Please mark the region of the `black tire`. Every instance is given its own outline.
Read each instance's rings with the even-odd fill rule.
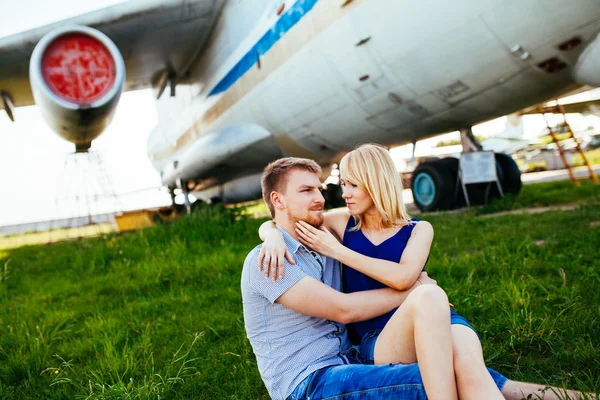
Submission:
[[[193,212],[206,205],[206,204],[203,200],[197,199],[196,201],[191,204],[191,211]]]
[[[453,174],[448,166],[452,162],[442,160],[438,161],[421,163],[412,174],[411,187],[415,204],[422,212],[438,210],[446,210],[454,208],[455,204],[455,196],[456,174]]]
[[[459,168],[459,159],[454,157],[447,157],[437,161],[442,167],[448,170],[451,175],[451,184],[454,188],[454,199],[455,203],[453,208],[458,208],[465,207],[466,203],[460,180],[458,176]]]
[[[337,185],[332,183],[325,185],[328,187],[323,191],[323,195],[325,199],[325,208],[334,208],[341,207],[345,206],[345,201],[342,196],[343,193],[341,185]]]
[[[518,166],[512,157],[505,153],[495,153],[496,162],[502,171],[503,179],[501,180],[501,184],[504,194],[511,194],[517,196],[520,192],[522,187],[521,174]]]

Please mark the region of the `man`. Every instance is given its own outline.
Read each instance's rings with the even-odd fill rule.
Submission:
[[[266,167],[262,180],[263,196],[290,252],[295,255],[296,267],[286,269],[284,277],[275,281],[266,279],[257,266],[260,246],[254,249],[245,260],[241,283],[246,331],[253,348],[261,375],[271,397],[276,399],[305,398],[318,399],[345,395],[357,399],[392,398],[427,399],[417,364],[361,365],[358,361],[356,351],[349,343],[345,323],[370,319],[394,309],[406,300],[415,319],[429,334],[422,337],[422,354],[435,356],[437,344],[449,335],[448,316],[438,310],[448,310],[447,296],[435,285],[418,285],[403,292],[387,289],[348,294],[340,293],[340,269],[337,261],[312,252],[297,241],[295,222],[301,220],[317,227],[322,224],[324,200],[320,192],[320,168],[313,160],[286,158],[274,162]],[[529,393],[539,393],[540,386],[509,381],[502,377],[498,384],[507,399],[518,399]],[[430,398],[456,398],[456,387],[451,385],[437,394],[429,393]],[[425,274],[420,281],[428,280]]]

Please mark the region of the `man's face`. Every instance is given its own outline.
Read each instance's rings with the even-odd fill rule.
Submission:
[[[281,202],[284,208],[283,210],[291,222],[304,221],[315,227],[320,227],[323,223],[324,219],[323,215],[324,199],[321,193],[321,183],[318,175],[309,171],[298,169],[294,169],[288,173],[286,186],[284,192],[279,194]]]

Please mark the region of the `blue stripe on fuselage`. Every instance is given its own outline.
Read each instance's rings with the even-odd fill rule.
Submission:
[[[311,10],[318,0],[299,0],[283,15],[282,15],[272,28],[263,35],[259,40],[242,58],[222,79],[212,90],[209,94],[209,97],[226,91],[254,65],[260,57],[268,52],[272,46],[276,43]]]

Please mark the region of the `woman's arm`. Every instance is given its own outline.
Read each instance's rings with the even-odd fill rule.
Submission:
[[[276,224],[272,221],[265,221],[259,228],[259,236],[264,242],[260,250],[258,258],[258,267],[259,271],[264,271],[265,278],[270,276],[275,281],[279,276],[279,279],[283,278],[284,266],[284,259],[287,259],[290,264],[296,264],[284,241],[282,233],[277,229]]]
[[[324,212],[324,221],[323,225],[341,239],[343,238],[343,233],[348,221],[350,214],[345,211]],[[262,241],[266,240],[268,235],[276,233],[281,235],[274,222],[272,221],[265,221],[259,228],[259,236]]]
[[[346,228],[348,221],[351,216],[349,212],[340,210],[336,211],[332,211],[324,213],[324,221],[323,226],[333,233],[337,238],[339,242],[342,242],[344,236],[344,232]]]
[[[333,236],[325,229],[317,229],[303,223],[298,223],[298,233],[303,243],[319,253],[332,257],[360,272],[396,290],[404,290],[411,287],[418,278],[427,260],[433,237],[433,227],[427,221],[421,221],[415,226],[399,263],[365,256],[348,248],[333,240]]]

